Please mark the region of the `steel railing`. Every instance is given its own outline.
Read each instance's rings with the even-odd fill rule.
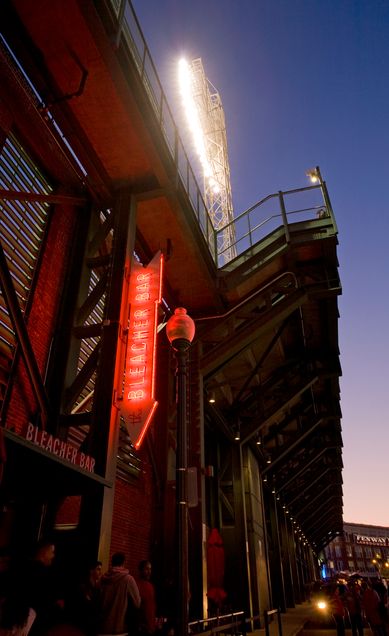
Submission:
[[[202,634],[202,636],[212,636],[215,634],[246,634],[246,622],[244,610],[226,614],[193,621],[188,624],[189,632],[191,634]]]
[[[130,0],[108,0],[116,16],[117,26],[115,39],[117,48],[122,40],[126,43],[160,127],[174,164],[177,185],[181,185],[188,197],[193,211],[217,268],[222,267],[229,262],[233,263],[243,253],[251,249],[277,228],[281,228],[285,237],[285,241],[289,243],[289,224],[296,221],[313,220],[324,218],[331,219],[336,233],[336,226],[324,181],[310,187],[271,194],[237,216],[234,220],[217,230],[213,226],[208,210],[176,125],[136,15]],[[220,251],[217,246],[223,243],[219,238],[234,224],[235,241]],[[289,204],[293,197],[295,201],[310,194],[317,194],[310,201],[298,202],[292,209]],[[231,260],[233,254],[238,256]]]
[[[236,217],[234,221],[236,241],[235,247],[238,257],[256,247],[273,232],[280,228],[286,243],[290,242],[290,225],[297,222],[321,221],[324,219],[331,224],[334,233],[337,231],[332,209],[324,182],[317,185],[287,191],[274,193],[262,199]],[[217,260],[218,267],[222,267],[226,262],[221,251]],[[222,229],[215,233],[217,234],[222,231]]]
[[[244,611],[238,611],[227,614],[219,615],[205,619],[201,619],[188,623],[188,630],[190,634],[201,634],[201,636],[209,636],[229,634],[230,635],[245,635],[255,629],[261,629],[261,615],[247,617]],[[278,636],[282,636],[283,632],[282,626],[281,609],[277,608],[263,611],[263,625],[265,636],[270,636],[270,624],[276,617],[277,621],[277,628]]]
[[[140,26],[130,0],[109,0],[117,18],[116,46],[123,37],[130,51],[139,75],[154,111],[174,163],[177,178],[186,192],[197,220],[213,257],[216,261],[216,241],[215,231],[202,194],[179,133],[156,70]]]

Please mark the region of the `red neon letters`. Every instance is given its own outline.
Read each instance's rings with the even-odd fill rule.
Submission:
[[[131,275],[129,295],[130,301],[130,318],[126,356],[124,380],[124,389],[121,413],[125,421],[131,440],[137,450],[140,446],[157,406],[154,395],[156,356],[157,313],[158,306],[161,301],[161,293],[163,258],[162,254],[158,253],[146,268],[134,260],[131,270]]]

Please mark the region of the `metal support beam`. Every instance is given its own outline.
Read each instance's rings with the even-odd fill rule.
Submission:
[[[300,499],[304,495],[321,479],[329,472],[330,472],[336,469],[333,467],[329,467],[326,470],[320,471],[316,478],[312,480],[311,479],[309,484],[304,488],[303,492],[299,491],[297,495],[291,500],[287,503],[289,507],[293,506],[294,502]]]
[[[305,534],[313,535],[314,533],[319,531],[325,525],[331,520],[335,517],[336,511],[333,509],[329,509],[326,513],[310,525],[309,525],[304,528]]]
[[[299,446],[301,442],[305,440],[323,421],[323,418],[319,418],[310,428],[301,435],[291,444],[279,455],[274,459],[272,459],[272,464],[262,470],[262,475],[266,475],[270,470],[274,470],[274,466],[278,464],[279,462],[284,460],[295,448]]]
[[[330,483],[322,490],[320,489],[316,496],[310,499],[309,500],[302,508],[296,511],[293,508],[293,516],[297,518],[298,517],[303,514],[304,511],[311,506],[314,502],[323,497],[323,495],[328,489],[333,487],[334,486]],[[320,475],[315,481],[316,484],[317,479],[320,479],[322,475]],[[299,497],[299,499],[304,495],[304,491]],[[292,505],[288,504],[290,510],[291,506]]]
[[[248,321],[244,329],[238,331],[224,340],[213,348],[210,352],[203,356],[201,363],[201,370],[204,376],[214,375],[230,362],[235,357],[240,354],[265,333],[271,330],[277,324],[285,320],[290,314],[307,301],[308,295],[304,290],[297,289],[291,293],[284,299],[260,316]]]
[[[334,499],[339,499],[339,495],[337,494],[333,494],[322,501],[320,505],[318,505],[312,513],[306,517],[305,517],[301,520],[301,524],[305,526],[306,523],[313,517],[318,516],[323,507],[328,505],[328,503]],[[321,494],[323,497],[323,495],[324,490]]]
[[[42,203],[63,205],[80,206],[84,206],[87,202],[86,198],[71,195],[51,194],[41,194],[30,192],[23,192],[12,190],[7,190],[0,187],[0,199]]]
[[[290,477],[290,479],[279,487],[277,487],[277,492],[281,492],[283,490],[292,483],[295,479],[303,474],[307,469],[311,465],[315,462],[325,453],[332,447],[329,446],[322,449],[296,473]]]
[[[88,443],[87,452],[96,458],[96,471],[115,484],[119,437],[119,410],[114,400],[115,390],[121,383],[120,379],[124,370],[123,345],[120,338],[121,321],[127,325],[129,307],[124,282],[129,273],[130,264],[134,249],[136,226],[136,202],[129,189],[124,188],[117,193],[113,209],[113,218],[109,217],[102,230],[97,233],[102,241],[112,223],[114,238],[110,274],[107,284],[104,328],[100,342],[100,353],[93,398],[92,421]],[[84,531],[92,536],[96,534],[96,524],[99,537],[99,557],[107,567],[111,542],[112,520],[115,491],[114,487],[110,489],[105,488],[95,500],[88,499],[83,502],[83,513]],[[90,248],[92,253],[99,243],[96,237],[94,243],[96,247]]]
[[[313,386],[318,380],[317,375],[307,381],[298,389],[293,389],[293,391],[282,404],[278,404],[276,409],[263,421],[258,425],[257,423],[245,432],[241,431],[242,443],[246,443],[263,428],[270,425],[275,420],[288,408],[288,406],[307,390]]]
[[[49,401],[30,340],[26,325],[24,321],[7,263],[4,251],[0,241],[0,285],[7,307],[21,352],[34,393],[39,406],[42,426],[42,429],[46,427],[49,415]]]
[[[274,347],[290,320],[292,314],[288,316],[276,332],[257,363],[254,368],[246,379],[244,383],[239,391],[236,396],[232,405],[233,408],[236,407],[241,397],[263,364],[269,354]]]

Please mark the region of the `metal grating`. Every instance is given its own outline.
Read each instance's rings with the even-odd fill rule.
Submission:
[[[119,443],[117,459],[117,477],[127,482],[131,483],[134,477],[138,477],[142,469],[142,463],[135,449],[132,444],[123,421],[121,419],[119,437]]]
[[[28,201],[0,199],[0,240],[18,299],[20,308],[24,314],[28,311],[29,294],[32,287],[49,214],[49,204]],[[53,188],[14,136],[9,135],[0,153],[0,189],[29,193],[50,194]],[[0,413],[10,375],[11,367],[16,347],[16,338],[3,294],[0,289]]]

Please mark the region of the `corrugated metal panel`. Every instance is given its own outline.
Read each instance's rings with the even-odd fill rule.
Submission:
[[[32,202],[0,199],[0,239],[22,312],[26,310],[27,303],[30,292],[48,217],[49,205]],[[3,148],[0,153],[0,188],[22,192],[31,193],[48,194],[52,191],[52,187],[15,137],[11,135],[7,139]],[[16,345],[16,341],[10,318],[3,296],[0,289],[0,353],[1,357],[0,388],[0,413],[6,388],[9,379],[12,361]]]

